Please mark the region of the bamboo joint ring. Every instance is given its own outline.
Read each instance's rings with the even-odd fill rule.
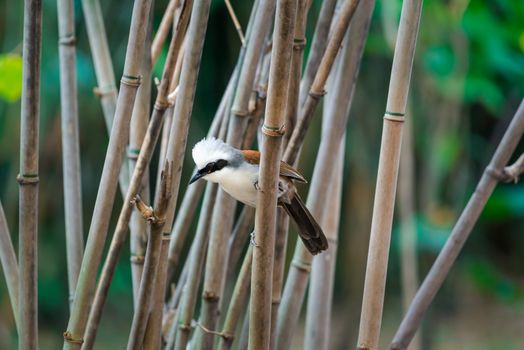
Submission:
[[[284,135],[285,133],[285,125],[281,125],[280,127],[274,127],[264,124],[262,127],[262,132],[266,135],[272,137],[280,137]]]
[[[305,263],[302,262],[294,259],[291,264],[292,265],[298,269],[304,271],[308,273],[311,271],[311,264]]]
[[[307,41],[305,37],[301,38],[294,38],[293,43],[293,49],[299,51],[297,50],[302,50],[305,48]]]
[[[39,180],[39,178],[37,174],[18,174],[16,178],[17,182],[21,185],[34,185],[38,184]]]
[[[139,87],[141,83],[141,76],[136,76],[126,75],[124,74],[121,79],[121,83],[132,87]]]
[[[400,112],[392,112],[386,111],[384,117],[384,119],[389,120],[395,122],[404,122],[405,120],[404,115],[405,117],[405,114]]]
[[[58,41],[59,45],[69,46],[73,46],[76,42],[76,38],[74,34],[72,33],[68,34],[67,34],[60,37]]]
[[[79,338],[79,339],[73,337],[72,333],[69,331],[67,331],[63,333],[64,340],[70,343],[75,344],[83,344],[84,342],[83,338]]]

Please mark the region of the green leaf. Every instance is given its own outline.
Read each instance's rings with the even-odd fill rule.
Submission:
[[[0,56],[0,98],[2,98],[9,102],[14,102],[20,98],[22,90],[22,57],[14,54],[5,54]]]

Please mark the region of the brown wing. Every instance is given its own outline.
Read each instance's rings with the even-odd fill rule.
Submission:
[[[282,161],[281,160],[280,169],[280,176],[287,177],[304,183],[308,182],[305,179],[298,171],[288,164]],[[255,150],[241,150],[242,153],[245,159],[248,163],[253,164],[260,165],[260,152]]]

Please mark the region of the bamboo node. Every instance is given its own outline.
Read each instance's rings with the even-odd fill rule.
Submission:
[[[309,263],[305,263],[301,261],[297,260],[294,259],[291,264],[293,266],[300,270],[301,270],[308,273],[311,271],[311,264]]]
[[[137,160],[140,152],[140,148],[133,148],[129,147],[127,151],[127,155],[128,159],[135,160]]]
[[[404,119],[405,114],[404,113],[396,112],[392,112],[386,111],[384,115],[384,119],[396,122],[404,122],[405,118]]]
[[[171,239],[171,232],[163,232],[162,235],[162,241],[170,241]]]
[[[323,90],[319,92],[314,91],[310,90],[308,94],[310,94],[308,95],[314,99],[318,100],[323,97],[327,93],[326,90]]]
[[[285,133],[285,125],[281,125],[280,127],[274,127],[263,124],[262,128],[262,132],[266,135],[272,137],[280,137],[284,135]]]
[[[63,334],[63,336],[64,340],[70,343],[75,344],[83,344],[84,342],[83,338],[74,338],[71,332],[69,331],[65,331]]]
[[[17,182],[21,185],[34,185],[38,184],[39,180],[39,178],[37,174],[18,174],[16,178]]]
[[[297,51],[303,50],[305,48],[307,41],[305,37],[301,38],[294,38],[293,43],[293,49]]]
[[[247,117],[249,115],[249,111],[245,110],[241,110],[236,108],[232,108],[231,112],[237,117]]]
[[[76,42],[76,38],[74,34],[70,33],[72,34],[67,34],[60,37],[58,41],[59,45],[69,46],[73,46]]]
[[[108,85],[101,87],[97,87],[93,88],[93,92],[96,97],[100,98],[104,96],[114,94],[116,93],[116,89],[114,85],[110,84],[112,85]]]
[[[219,298],[219,296],[212,292],[204,291],[202,295],[202,298],[207,301],[212,302],[218,302]]]
[[[121,79],[121,83],[125,85],[127,85],[131,87],[139,87],[141,83],[141,76],[136,76],[126,75],[124,74]]]
[[[225,338],[224,334],[225,333],[213,330],[212,330],[193,320],[192,319],[191,326],[194,327],[199,327],[203,332],[214,335],[220,336]]]
[[[156,100],[154,106],[155,109],[159,111],[163,111],[170,107],[171,105],[171,104],[167,99],[158,97]]]
[[[143,265],[145,260],[145,256],[143,255],[131,255],[130,260],[131,263],[138,265]]]

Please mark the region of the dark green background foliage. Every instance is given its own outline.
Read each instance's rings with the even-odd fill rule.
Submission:
[[[414,121],[416,214],[420,275],[426,273],[464,206],[524,93],[524,2],[511,0],[453,0],[447,1],[425,0],[415,60],[408,116]],[[524,184],[503,184],[496,189],[461,256],[428,315],[424,340],[427,347],[475,349],[518,349],[523,345],[524,278]],[[401,5],[399,1],[379,1],[376,7],[361,69],[348,129],[342,220],[335,290],[335,305],[332,347],[342,349],[354,344],[359,314],[382,120],[385,105],[396,28]],[[41,349],[55,349],[60,345],[68,314],[60,138],[59,69],[57,35],[56,1],[44,0],[40,137],[39,316],[41,324]],[[15,245],[18,231],[18,191],[15,179],[19,164],[19,128],[21,81],[21,56],[23,1],[0,0],[0,195]],[[96,82],[80,2],[75,0],[82,172],[85,232],[89,225],[108,139],[99,103],[93,92]],[[240,44],[223,2],[216,0],[212,5],[188,144],[192,145],[205,134],[238,55]],[[127,337],[132,311],[129,253],[125,252],[118,267],[101,329],[100,348],[120,347]],[[116,78],[121,76],[133,1],[101,1]],[[401,316],[398,247],[398,228],[395,224],[387,291],[383,341],[389,340]],[[0,348],[12,348],[16,335],[4,280],[0,277]],[[309,178],[313,165],[321,126],[317,119],[306,141],[300,167]],[[244,28],[248,19],[251,2],[235,0],[233,5]],[[309,19],[307,37],[310,44],[320,1],[314,0]],[[167,1],[155,1],[154,28],[158,26]],[[160,77],[166,53],[166,47],[154,70],[154,76]],[[186,157],[183,185],[191,170],[190,157]],[[518,155],[524,150],[521,142]],[[116,207],[122,204],[118,197]]]

